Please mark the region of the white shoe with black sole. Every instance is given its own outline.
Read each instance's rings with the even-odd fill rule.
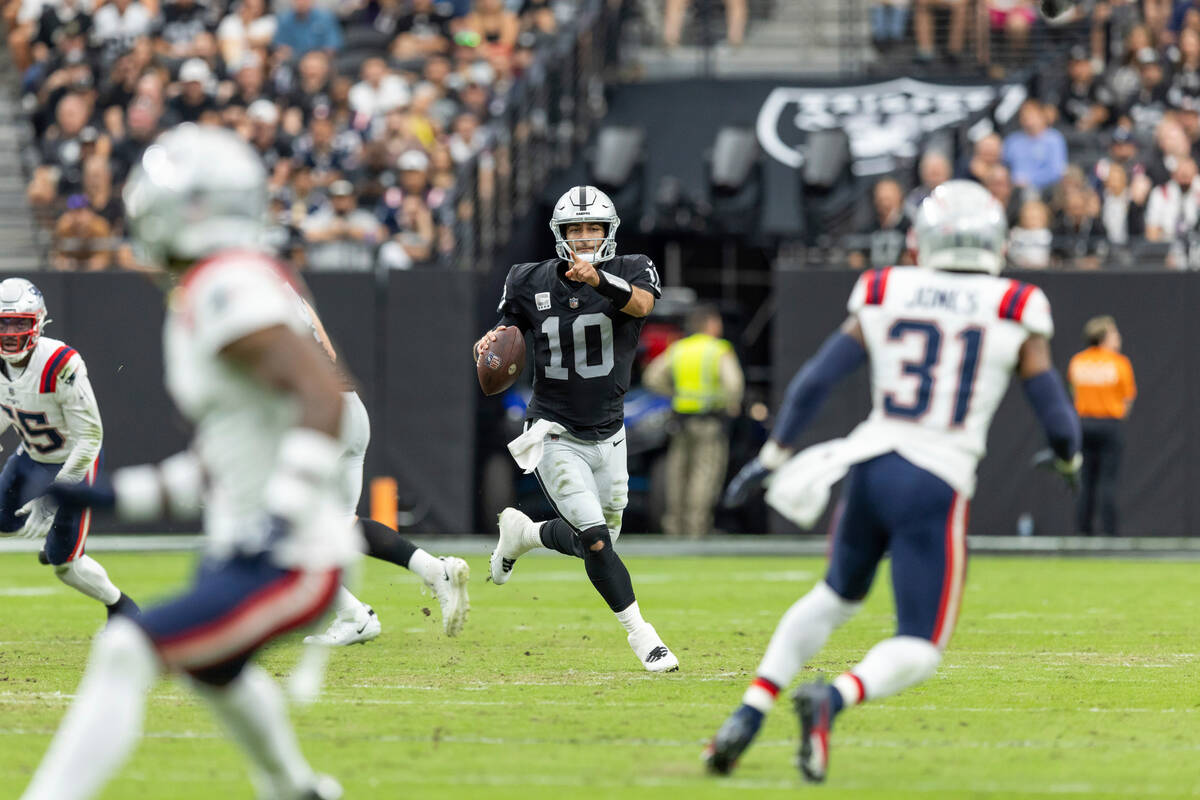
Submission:
[[[470,605],[467,585],[470,573],[469,566],[463,559],[455,557],[442,557],[443,575],[435,581],[426,584],[434,594],[441,608],[444,632],[448,636],[456,636],[464,626],[470,609]]]
[[[322,644],[330,647],[364,643],[378,637],[381,632],[381,624],[373,609],[363,604],[362,609],[365,613],[358,613],[351,617],[336,617],[324,633],[305,637],[304,644]]]

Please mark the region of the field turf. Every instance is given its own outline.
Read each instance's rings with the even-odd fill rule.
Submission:
[[[373,643],[334,652],[322,701],[293,713],[306,752],[317,767],[341,778],[350,800],[385,798],[635,798],[786,797],[853,798],[1174,798],[1200,794],[1200,564],[1159,561],[973,558],[959,626],[938,675],[923,686],[844,714],[834,731],[830,780],[822,787],[805,786],[791,764],[796,734],[790,709],[781,703],[732,779],[704,776],[699,759],[702,745],[738,701],[779,615],[822,574],[819,559],[628,558],[642,609],[681,658],[682,672],[654,677],[640,670],[611,614],[591,589],[578,562],[552,555],[524,558],[503,588],[485,583],[486,560],[472,557],[472,616],[459,639],[443,638],[436,604],[408,573],[378,562],[366,563],[359,594],[378,611],[385,633]],[[0,799],[17,798],[39,760],[78,682],[102,608],[61,585],[29,555],[1,555],[0,560]],[[163,682],[149,704],[145,740],[103,795],[106,800],[236,800],[252,796],[239,753],[221,737],[209,714],[178,682]],[[802,677],[842,671],[891,630],[891,599],[884,575],[863,612],[840,632]],[[99,556],[116,582],[143,602],[184,584],[191,555],[106,553]],[[271,649],[261,660],[272,672],[285,676],[299,653],[294,638]]]

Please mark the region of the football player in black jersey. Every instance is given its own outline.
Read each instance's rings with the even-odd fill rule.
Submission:
[[[592,186],[569,189],[556,203],[550,224],[556,240],[556,258],[511,267],[499,306],[500,324],[475,343],[475,358],[496,339],[495,332],[511,325],[533,335],[533,397],[527,412],[526,433],[509,445],[519,464],[534,472],[559,517],[536,523],[518,509],[506,508],[499,517],[500,538],[490,560],[490,579],[498,585],[508,581],[516,558],[538,546],[581,558],[590,580],[624,626],[635,654],[649,672],[678,670],[678,660],[641,615],[627,568],[613,550],[629,495],[622,399],[628,388],[641,329],[661,292],[655,265],[644,255],[617,256],[615,235],[620,222],[610,198]]]

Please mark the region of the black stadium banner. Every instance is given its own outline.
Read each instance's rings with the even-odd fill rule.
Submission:
[[[766,154],[783,165],[799,170],[805,162],[803,143],[808,134],[832,130],[843,130],[849,138],[854,173],[863,176],[890,172],[901,163],[919,158],[921,143],[934,132],[994,121],[1001,126],[1009,121],[1028,94],[1023,84],[957,85],[924,82],[910,78],[901,78],[880,83],[827,87],[781,86],[771,89],[759,108],[755,128],[760,144]]]

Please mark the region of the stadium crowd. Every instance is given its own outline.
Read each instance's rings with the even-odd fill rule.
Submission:
[[[45,226],[53,229],[52,267],[66,271],[140,267],[127,239],[120,190],[132,167],[159,133],[181,123],[220,125],[235,130],[261,154],[270,174],[270,211],[280,249],[310,269],[366,270],[427,265],[452,248],[459,167],[476,159],[485,164],[491,143],[488,121],[503,109],[507,90],[572,17],[576,5],[568,0],[289,0],[268,6],[266,0],[0,0],[11,55],[21,74],[22,101],[35,135],[26,157],[30,177],[26,195]]]
[[[970,143],[964,156],[931,148],[921,154],[915,188],[905,193],[901,183],[887,177],[874,186],[875,217],[853,240],[851,264],[858,267],[903,259],[905,235],[917,204],[938,184],[953,177],[974,179],[987,187],[1006,208],[1010,224],[1009,258],[1011,266],[1029,269],[1056,267],[1084,269],[1140,264],[1180,269],[1200,267],[1200,182],[1197,178],[1197,160],[1200,156],[1200,0],[1109,1],[1097,3],[1090,15],[1055,32],[1029,17],[1042,41],[1068,42],[1066,68],[1042,70],[1031,79],[1032,92],[1009,130],[982,133]],[[1010,34],[1009,14],[1024,22],[1035,5],[1027,0],[987,0],[993,38]],[[874,16],[877,42],[888,41],[907,22],[893,17],[907,10],[907,3],[880,5]],[[917,61],[933,61],[933,39],[914,19]],[[961,40],[953,34],[946,39],[950,63],[962,63]],[[917,0],[916,14],[927,14],[934,0]],[[1037,53],[1029,53],[1029,63],[1037,63]]]

